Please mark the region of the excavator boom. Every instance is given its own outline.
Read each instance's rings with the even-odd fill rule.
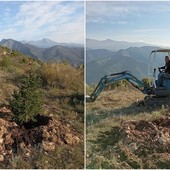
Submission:
[[[106,75],[103,77],[101,79],[95,89],[90,96],[87,96],[86,99],[87,102],[91,102],[95,101],[102,91],[106,86],[107,84],[111,84],[121,80],[126,80],[130,83],[136,88],[140,90],[141,92],[145,94],[149,94],[150,93],[150,89],[140,80],[138,79],[134,76],[128,71],[123,71],[123,72],[111,74],[112,75]]]

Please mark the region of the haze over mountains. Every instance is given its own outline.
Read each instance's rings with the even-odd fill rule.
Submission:
[[[86,44],[87,48],[94,49],[106,49],[112,51],[117,51],[121,49],[125,49],[131,47],[135,47],[150,46],[154,46],[156,45],[140,42],[135,42],[121,41],[117,41],[109,39],[98,41],[100,40],[90,39],[86,39],[87,45]]]
[[[26,44],[34,45],[34,46],[42,48],[48,48],[56,45],[60,45],[70,47],[83,47],[83,45],[82,44],[70,43],[59,43],[51,40],[47,38],[43,38],[42,40],[32,41],[21,41],[21,43]]]
[[[86,70],[87,74],[86,75],[86,79],[88,84],[94,83],[98,83],[99,80],[105,75],[111,74],[112,73],[121,72],[126,70],[131,71],[133,75],[140,79],[147,77],[148,73],[148,66],[149,56],[151,51],[159,48],[161,48],[157,46],[153,46],[139,43],[135,43],[123,42],[122,46],[121,43],[116,41],[108,40],[103,41],[98,44],[98,41],[96,40],[97,44],[95,44],[91,43],[96,41],[95,40],[91,41],[87,40],[87,44],[88,50],[87,48]],[[160,66],[164,65],[164,55],[161,57],[157,58],[156,65],[156,66]],[[110,50],[107,49],[112,49]]]
[[[76,44],[68,44],[64,43],[60,44],[48,39],[43,39],[39,41],[27,41],[29,42],[24,41],[20,42],[12,39],[3,39],[0,43],[0,45],[5,46],[11,49],[16,50],[24,54],[33,57],[31,58],[39,59],[39,60],[47,62],[48,61],[66,61],[70,63],[72,65],[77,66],[83,63],[84,63],[84,48],[79,44],[78,43],[76,47]]]

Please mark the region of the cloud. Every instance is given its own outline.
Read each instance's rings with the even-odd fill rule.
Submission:
[[[15,37],[19,40],[25,39],[28,40],[32,40],[51,37],[52,39],[56,41],[71,42],[75,40],[76,39],[77,43],[83,43],[84,39],[84,30],[82,26],[84,25],[84,20],[83,2],[67,2],[55,1],[43,2],[40,1],[36,2],[25,2],[20,4],[18,10],[15,15],[11,18],[10,22],[6,23],[6,31],[3,31],[3,33],[7,33],[8,31],[8,34],[3,34],[9,37],[10,35],[10,38]],[[67,34],[72,36],[70,37],[68,36],[67,39],[61,37],[65,37],[64,33],[63,35],[63,30],[66,30]],[[56,34],[60,34],[60,39],[57,39]],[[82,34],[82,36],[77,35],[77,33]],[[74,29],[70,27],[74,27],[76,29]],[[76,37],[76,36],[80,38],[74,38]],[[68,28],[69,25],[69,30]]]
[[[146,13],[149,15],[155,14],[163,12],[170,12],[170,2],[165,2],[147,1],[123,1],[88,1],[87,3],[86,1],[87,7],[86,6],[87,11],[86,16],[88,24],[89,23],[107,23],[115,21],[116,22],[121,19],[125,21],[129,16],[133,16],[135,15],[139,17],[144,14]]]
[[[130,7],[129,2],[110,2],[106,2],[102,1],[104,2],[87,2],[87,8],[86,6],[87,12],[86,14],[87,18],[87,22],[94,22],[103,23],[111,21],[109,22],[117,21],[118,16],[119,18],[119,19],[124,17],[121,16],[123,16],[136,11],[139,10],[135,7],[137,6],[131,6]]]

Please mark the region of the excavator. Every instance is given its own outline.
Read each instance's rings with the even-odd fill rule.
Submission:
[[[160,53],[166,55],[170,56],[170,49],[158,49],[151,51],[149,58],[148,71],[148,73],[149,85],[147,85],[137,78],[129,71],[125,71],[108,75],[106,75],[102,77],[95,89],[91,94],[90,96],[86,96],[86,102],[94,102],[100,94],[108,84],[112,84],[118,81],[125,80],[126,80],[136,88],[142,92],[145,96],[144,100],[141,103],[144,105],[151,105],[149,106],[158,105],[166,105],[170,104],[170,75],[166,73],[166,77],[165,75],[163,81],[163,86],[159,87],[157,83],[157,76],[159,72],[165,74],[163,69],[157,69],[156,66],[156,58],[161,56]]]

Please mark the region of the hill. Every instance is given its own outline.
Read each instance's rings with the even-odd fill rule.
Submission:
[[[87,73],[87,84],[96,83],[105,75],[112,74],[112,73],[121,72],[126,70],[131,71],[133,75],[140,79],[147,77],[148,73],[148,65],[150,52],[153,50],[158,49],[157,47],[148,46],[145,46],[141,47],[132,47],[125,49],[118,50],[117,52],[112,52],[105,49],[89,50],[87,50],[87,63],[86,67]],[[162,54],[162,56],[156,58],[156,67],[164,65],[164,54]]]
[[[87,143],[87,168],[90,169],[167,169],[170,165],[169,158],[170,136],[170,120],[169,107],[142,107],[137,106],[137,100],[143,100],[145,96],[140,92],[135,89],[129,85],[130,86],[125,87],[121,86],[112,90],[107,90],[101,93],[99,97],[95,102],[91,103],[87,103],[86,117],[87,123]],[[90,94],[90,90],[88,93]]]
[[[84,107],[83,103],[84,83],[83,79],[84,72],[82,66],[75,68],[67,63],[46,63],[32,58],[13,50],[12,51],[6,47],[0,46],[0,87],[1,85],[0,94],[0,122],[1,126],[0,131],[0,168],[3,169],[50,169],[54,168],[59,169],[80,168],[84,168],[84,144],[83,139],[84,129]],[[38,117],[36,118],[37,122],[28,122],[22,125],[22,126],[13,120],[13,114],[9,108],[9,101],[12,97],[14,90],[18,91],[18,88],[21,82],[20,81],[23,76],[27,76],[31,71],[38,76],[42,81],[40,90],[42,94],[43,101],[42,110]]]
[[[135,47],[150,46],[154,46],[156,45],[146,43],[136,42],[121,41],[117,41],[109,39],[98,41],[100,40],[90,39],[86,39],[86,44],[87,48],[92,49],[106,49],[110,51],[117,51],[121,49],[125,49],[131,47]]]
[[[51,47],[45,48],[39,47],[29,44],[26,43],[26,44],[21,43],[18,41],[10,39],[3,39],[0,43],[0,45],[7,47],[11,49],[16,50],[22,53],[23,54],[30,56],[33,58],[38,59],[42,61],[66,61],[70,63],[70,64],[74,66],[78,66],[84,62],[84,49],[81,47],[70,47],[58,45],[55,45]],[[47,39],[43,40],[40,42],[45,44],[45,43],[49,44],[49,39],[47,43],[46,40]],[[53,43],[50,40],[51,44]],[[33,42],[32,44],[34,44]],[[55,44],[54,42],[53,44]]]

